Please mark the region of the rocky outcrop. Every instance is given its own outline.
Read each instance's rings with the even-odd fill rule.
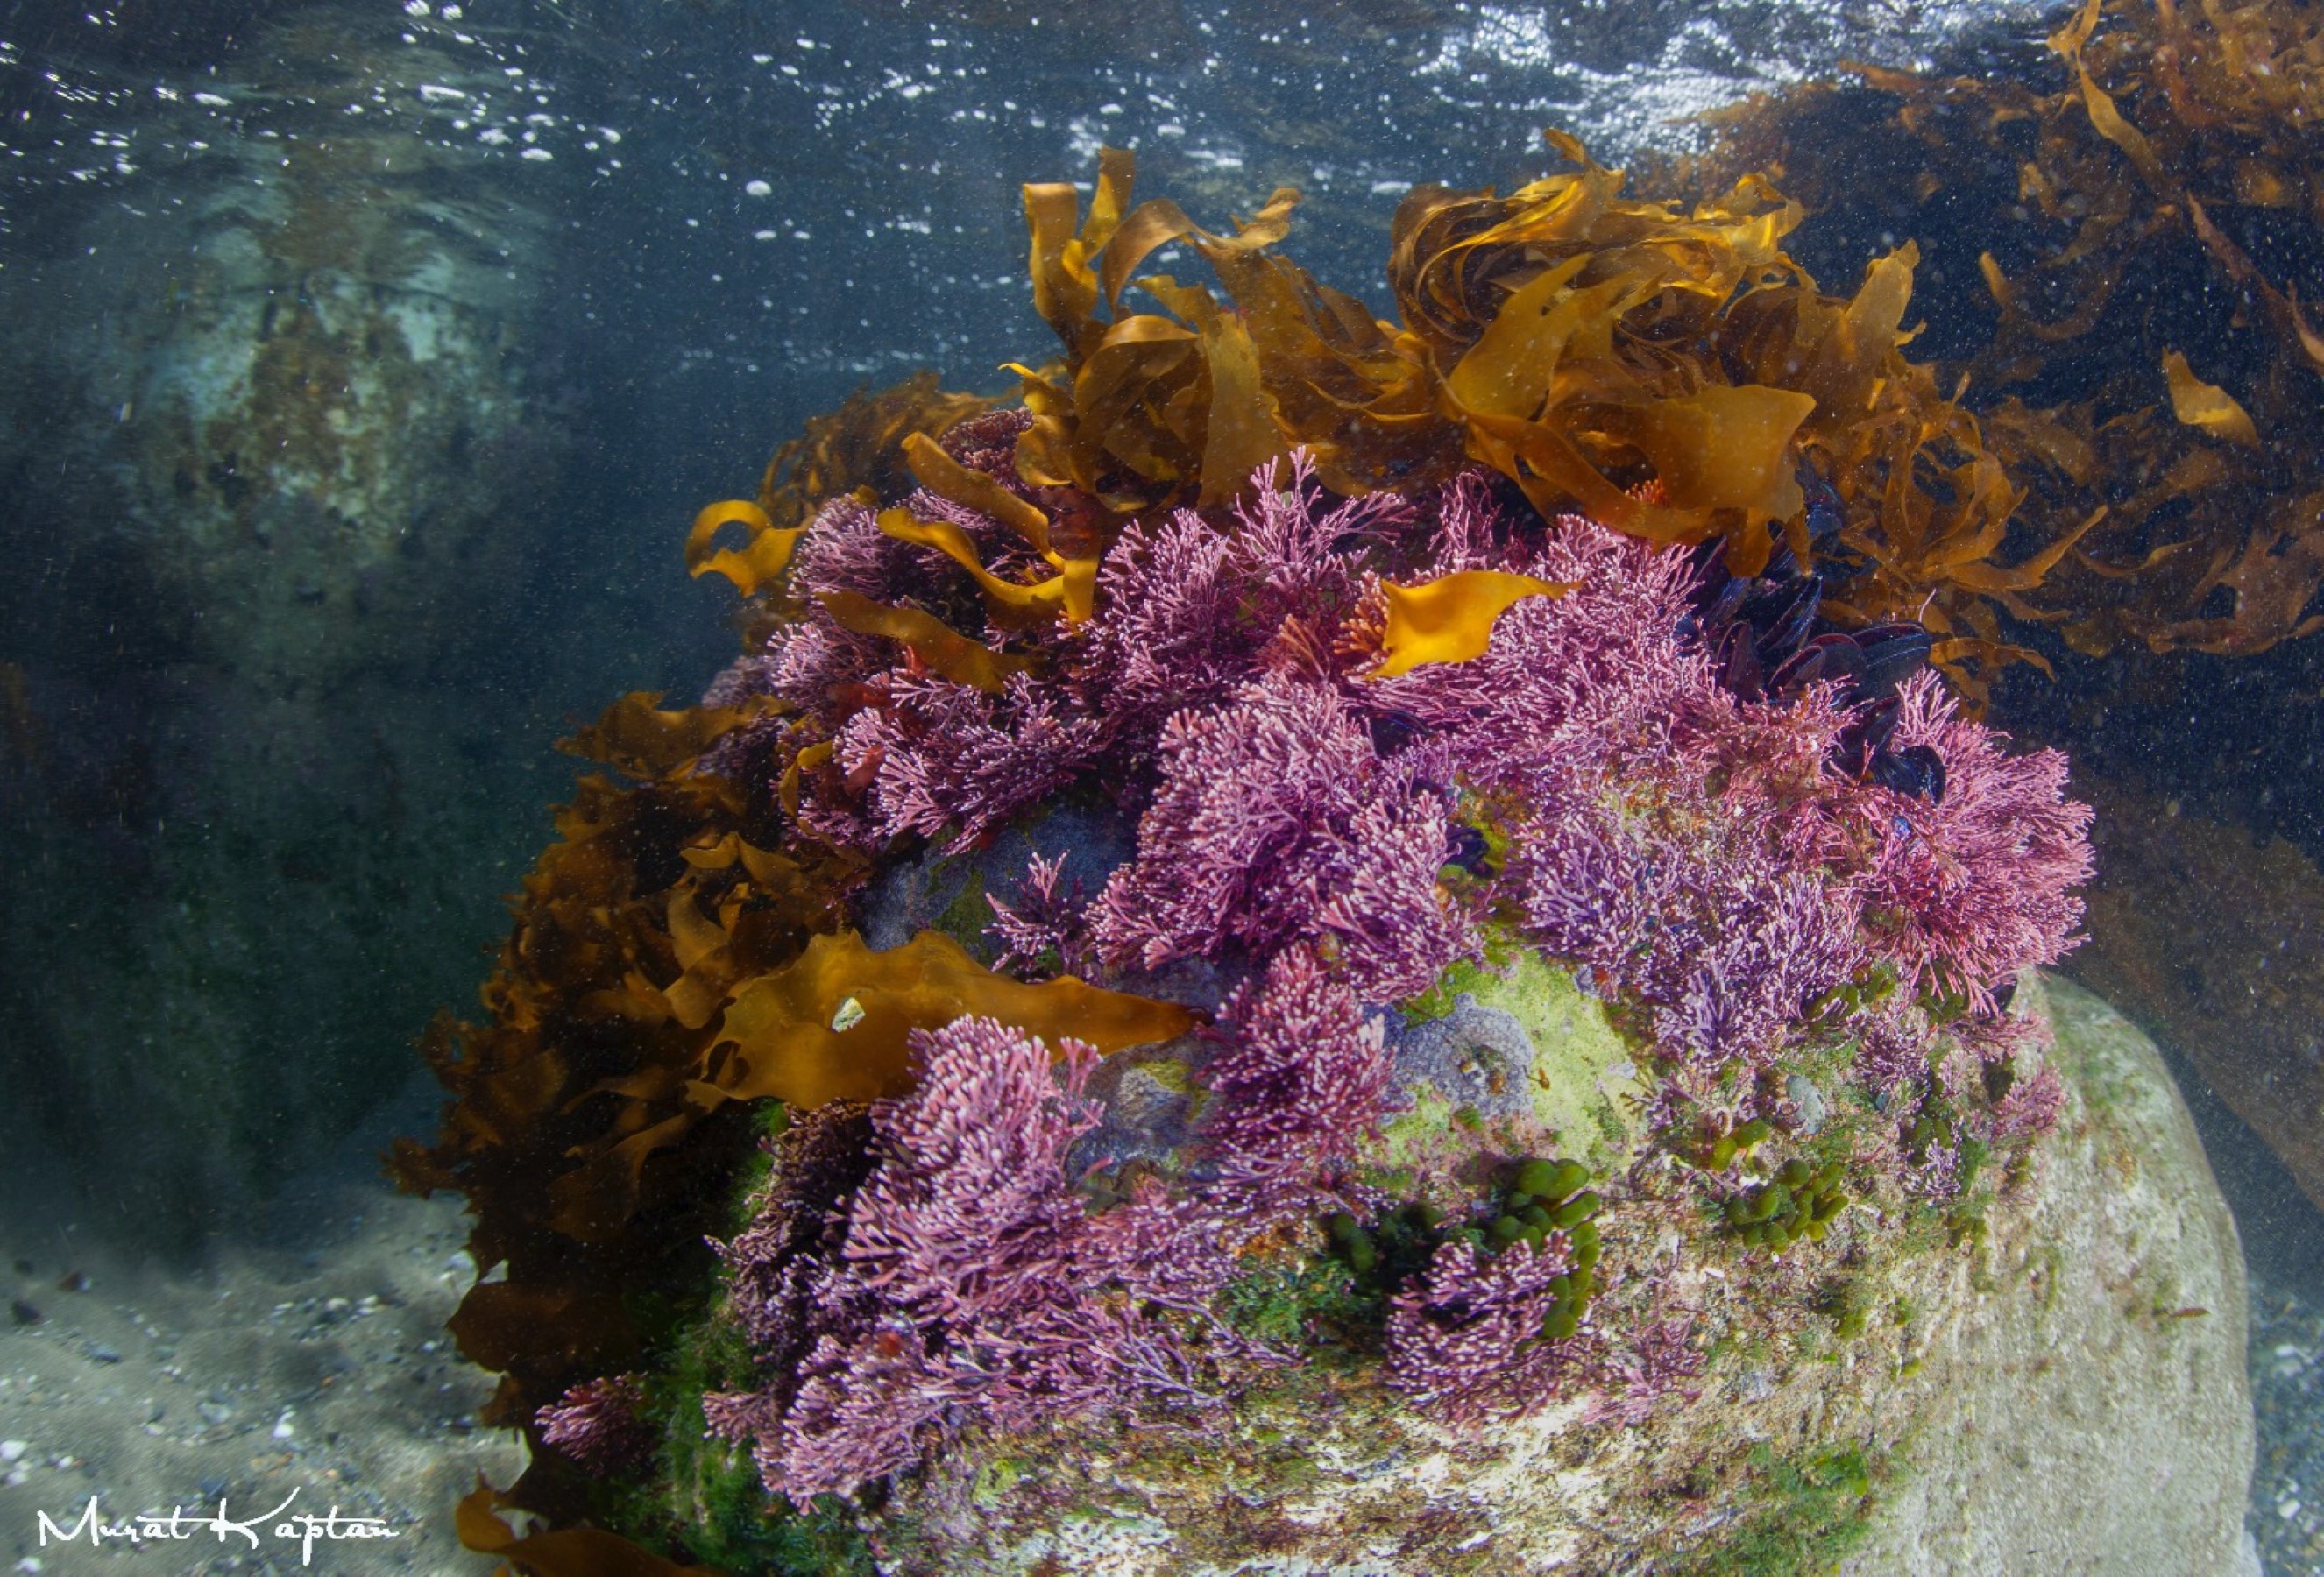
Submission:
[[[536,680],[512,659],[532,504],[563,444],[551,380],[534,356],[548,305],[545,179],[447,124],[507,80],[400,39],[401,14],[306,6],[191,88],[150,98],[152,117],[241,106],[246,135],[188,141],[184,162],[121,173],[121,200],[51,198],[12,235],[0,478],[11,498],[0,553],[28,571],[1,586],[0,863],[31,877],[24,900],[0,911],[0,1082],[74,1145],[101,1213],[177,1242],[229,1219],[406,1079],[411,1042],[437,1007],[468,997],[468,961],[495,923],[489,879],[536,821],[524,749],[544,743],[516,701]],[[517,200],[507,173],[523,169],[532,201]]]
[[[2016,1208],[1996,1214],[1987,1272],[1962,1275],[1940,1306],[1908,1404],[1915,1426],[1901,1450],[1904,1467],[1850,1569],[1860,1572],[2255,1573],[2242,1530],[2255,1444],[2245,1358],[2246,1312],[2242,1250],[2190,1118],[2151,1040],[2098,998],[2054,979],[2044,992],[2071,1104],[2041,1160],[2041,1176]]]
[[[1216,1439],[1136,1428],[1055,1440],[984,1439],[896,1498],[865,1525],[890,1572],[1335,1574],[1589,1572],[2227,1572],[2248,1568],[2242,1521],[2253,1452],[2242,1252],[2191,1124],[2151,1042],[2097,998],[2054,979],[2020,993],[2057,1031],[2051,1056],[2069,1090],[2059,1128],[1963,1237],[1868,1222],[1813,1250],[1672,1269],[1710,1351],[1692,1400],[1632,1423],[1570,1401],[1517,1424],[1471,1434],[1429,1427],[1388,1400],[1355,1365],[1309,1364],[1278,1388],[1242,1397]],[[1587,999],[1552,981],[1529,999],[1486,991],[1406,1047],[1406,1064],[1585,1082],[1584,1108],[1625,1074],[1619,1046]],[[1534,1040],[1533,1069],[1517,1066],[1512,1031]]]

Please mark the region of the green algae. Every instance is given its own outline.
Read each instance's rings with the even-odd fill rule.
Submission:
[[[1236,1278],[1222,1290],[1218,1302],[1219,1314],[1235,1332],[1268,1345],[1289,1348],[1312,1341],[1317,1327],[1340,1328],[1373,1323],[1377,1314],[1373,1300],[1365,1298],[1358,1288],[1355,1271],[1342,1259],[1318,1259],[1263,1268]]]
[[[984,931],[994,918],[981,872],[970,867],[961,888],[944,910],[935,919],[931,927],[951,937],[981,963],[989,965],[997,954]]]
[[[1413,1091],[1410,1109],[1395,1114],[1380,1126],[1381,1140],[1372,1155],[1383,1167],[1408,1170],[1425,1164],[1455,1120],[1452,1102],[1432,1087],[1423,1086]]]
[[[1646,1093],[1629,1045],[1609,1019],[1603,1003],[1582,991],[1571,973],[1531,953],[1518,953],[1499,973],[1480,973],[1462,988],[1481,1006],[1505,1010],[1523,1027],[1536,1049],[1531,1096],[1536,1118],[1562,1145],[1600,1171],[1618,1171],[1633,1159],[1640,1141],[1618,1102]]]
[[[1870,1513],[1877,1487],[1890,1476],[1888,1454],[1849,1443],[1795,1456],[1784,1456],[1764,1443],[1754,1446],[1742,1464],[1747,1482],[1735,1492],[1745,1511],[1741,1521],[1719,1546],[1681,1554],[1667,1570],[1691,1577],[1765,1577],[1778,1572],[1795,1577],[1835,1572],[1871,1531]]]
[[[1447,1017],[1453,1010],[1461,993],[1474,993],[1480,986],[1494,978],[1486,969],[1469,960],[1461,959],[1449,965],[1427,991],[1401,1003],[1398,1010],[1407,1027],[1415,1027]]]
[[[1027,1472],[1027,1467],[1016,1458],[1003,1454],[996,1454],[982,1461],[977,1467],[970,1494],[973,1504],[987,1510],[998,1508]]]

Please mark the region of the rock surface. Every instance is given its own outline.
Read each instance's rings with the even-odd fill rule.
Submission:
[[[2247,1322],[2244,1266],[2236,1231],[2188,1115],[2151,1040],[2099,999],[2053,978],[2044,991],[2058,1040],[2052,1055],[2073,1092],[2065,1119],[2047,1144],[2039,1183],[2020,1209],[1996,1219],[1990,1293],[1963,1285],[1925,1352],[1908,1469],[1849,1570],[1866,1572],[2257,1573],[2242,1526],[2255,1444],[2245,1359]]]
[[[2152,1044],[2101,1001],[2051,980],[2020,995],[2053,1024],[2069,1102],[2032,1174],[2002,1189],[1977,1248],[1862,1214],[1819,1250],[1721,1260],[1687,1250],[1673,1275],[1711,1353],[1694,1399],[1634,1425],[1564,1401],[1520,1424],[1471,1436],[1423,1425],[1379,1391],[1361,1365],[1314,1363],[1235,1403],[1230,1425],[1213,1439],[1145,1428],[971,1442],[866,1522],[887,1572],[1335,1574],[1589,1572],[2256,1572],[2242,1526],[2253,1455],[2242,1251],[2192,1126]],[[1486,1003],[1462,1012],[1502,1039],[1511,1027]],[[1536,1065],[1565,1067],[1572,1047],[1545,1046]],[[1539,1038],[1545,1019],[1518,1003],[1513,1017]],[[1584,1043],[1611,1038],[1569,1010]],[[1680,1254],[1676,1231],[1647,1253]]]
[[[2100,873],[2089,896],[2092,940],[2071,959],[2071,972],[2157,1035],[2174,1053],[2187,1059],[2233,1111],[2264,1139],[2312,1201],[2324,1209],[2324,873],[2297,845],[2181,810],[2181,803],[2115,782],[2092,781],[2086,790],[2102,812],[2094,827]]]

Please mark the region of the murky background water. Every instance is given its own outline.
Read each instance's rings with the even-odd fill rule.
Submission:
[[[61,1418],[168,1340],[71,1313],[88,1264],[241,1265],[295,1295],[267,1319],[335,1323],[317,1267],[368,1205],[366,1145],[427,1119],[410,1047],[432,1010],[466,1005],[512,887],[571,776],[549,742],[626,688],[693,694],[733,648],[725,594],[681,574],[677,544],[703,500],[748,492],[772,446],[854,387],[936,365],[954,386],[1001,388],[999,363],[1046,347],[1023,272],[1019,181],[1089,177],[1101,144],[1137,149],[1139,186],[1214,224],[1288,183],[1306,193],[1290,249],[1315,276],[1382,306],[1388,216],[1414,182],[1511,186],[1540,168],[1538,128],[1564,125],[1609,162],[1686,152],[1705,112],[1827,75],[1842,60],[1980,72],[2034,59],[2048,8],[2028,5],[1673,3],[1046,5],[1023,0],[782,5],[750,0],[0,0],[0,1072],[14,1119],[0,1143],[25,1185],[0,1212],[13,1246],[19,1342],[0,1382]],[[2261,1457],[2253,1521],[2272,1572],[2324,1569],[2324,1221],[2244,1121],[2264,1088],[2230,1089],[2239,1036],[2302,1037],[2321,995],[2260,996],[2267,942],[2312,947],[2309,890],[2289,876],[2237,955],[2196,908],[2169,912],[2211,941],[2149,1023],[2175,1056],[2252,1259]],[[2281,837],[2324,862],[2313,641],[2256,657],[2012,683],[1998,720],[2068,746],[2152,848],[2215,823],[2228,852]],[[287,1397],[217,1397],[130,1425],[202,1450],[320,1406],[329,1380],[273,1375]],[[98,1450],[57,1448],[62,1424],[0,1464],[0,1551]],[[391,1348],[424,1369],[451,1239],[436,1218],[415,1225]],[[399,1484],[465,1433],[458,1398],[396,1420]],[[1842,286],[1870,237],[1805,255]],[[200,1323],[176,1281],[143,1295]],[[347,1431],[390,1430],[387,1413],[347,1413]],[[70,1360],[41,1356],[69,1323]]]

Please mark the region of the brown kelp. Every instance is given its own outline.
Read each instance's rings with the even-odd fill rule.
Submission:
[[[1560,133],[1550,145],[1576,168],[1506,195],[1420,187],[1398,208],[1388,274],[1403,322],[1384,322],[1278,254],[1298,194],[1283,189],[1230,236],[1202,228],[1165,198],[1130,207],[1130,157],[1109,153],[1086,215],[1068,186],[1028,189],[1037,304],[1065,346],[1062,364],[1019,370],[1032,425],[1017,444],[1016,472],[1028,483],[1096,494],[1118,516],[1184,502],[1216,505],[1230,477],[1296,445],[1308,450],[1328,484],[1346,492],[1418,484],[1478,460],[1511,477],[1540,510],[1578,508],[1618,529],[1663,543],[1722,540],[1735,569],[1756,573],[1780,532],[1803,559],[1811,557],[1803,466],[1844,506],[1831,614],[1860,624],[1910,619],[1932,630],[1937,662],[1977,693],[1997,666],[2027,655],[2001,628],[2092,522],[2034,533],[2015,563],[1998,563],[2019,495],[1972,416],[1902,352],[1916,253],[1909,244],[1874,263],[1853,298],[1827,297],[1784,247],[1803,210],[1751,173],[1691,208],[1624,196],[1625,180]],[[1155,251],[1178,242],[1202,255],[1224,292],[1135,272]],[[1133,282],[1161,312],[1123,306]]]
[[[2324,370],[2324,346],[2297,287],[2324,236],[2310,129],[2324,101],[2324,17],[2275,0],[2211,0],[2185,10],[2172,0],[2089,0],[2048,42],[2049,59],[2024,76],[1933,77],[1858,67],[1859,88],[1812,90],[1725,116],[1723,146],[1689,178],[1714,188],[1737,169],[1780,168],[1789,187],[1837,225],[1902,232],[1944,249],[1946,375],[1961,380],[1992,449],[2026,494],[2014,528],[2029,543],[2066,541],[2104,508],[2104,521],[2052,565],[2041,595],[2002,599],[2017,616],[2054,625],[2074,650],[2100,655],[2126,640],[2161,650],[2249,655],[2324,628],[2312,602],[2324,578],[2324,456],[2310,414]]]

